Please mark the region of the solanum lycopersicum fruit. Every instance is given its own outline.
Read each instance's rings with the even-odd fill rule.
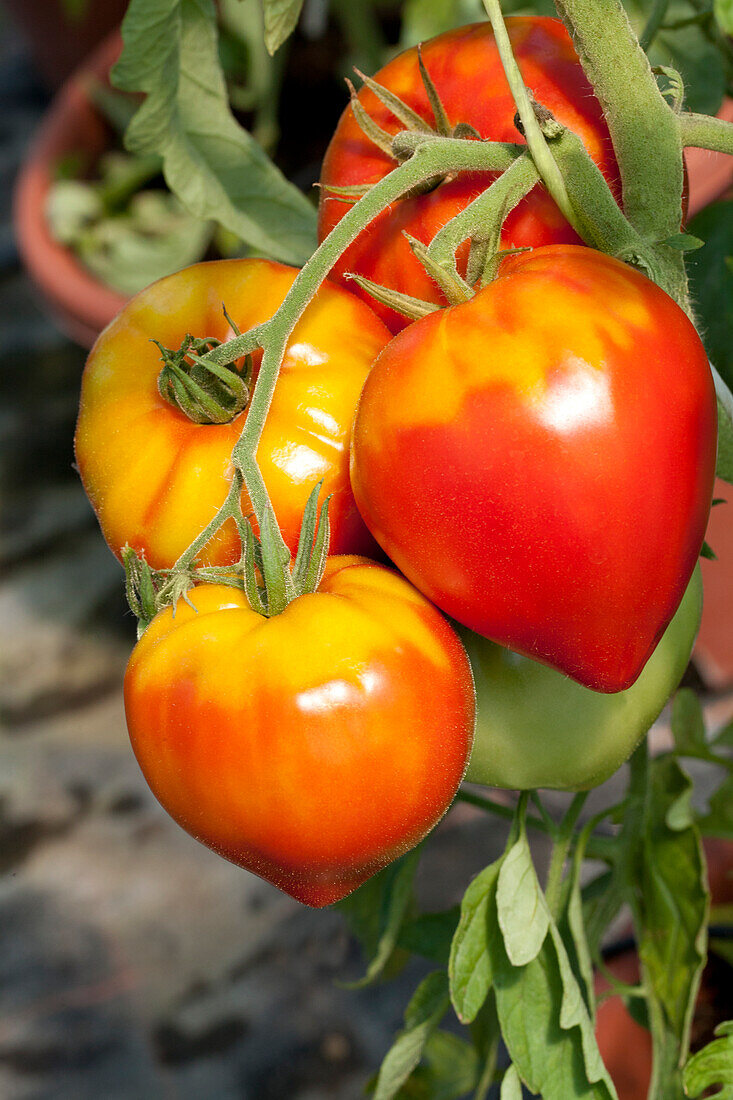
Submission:
[[[471,661],[477,693],[476,735],[466,780],[491,786],[518,789],[552,788],[579,791],[601,784],[622,765],[661,712],[685,671],[699,626],[702,604],[702,582],[697,568],[679,608],[636,682],[629,689],[612,695],[594,692],[551,668],[507,650],[462,627],[459,631]]]
[[[352,483],[360,510],[375,537],[406,576],[451,617],[499,643],[547,663],[597,691],[619,691],[633,684],[681,601],[699,554],[709,511],[716,458],[717,419],[714,387],[703,345],[686,315],[656,284],[615,259],[583,247],[557,245],[505,258],[497,278],[465,304],[428,315],[399,334],[376,359],[358,406],[352,450]]]
[[[464,173],[444,182],[428,193],[402,198],[372,222],[342,256],[334,270],[338,276],[351,271],[410,295],[442,304],[444,300],[409,248],[404,231],[428,244],[439,230],[497,177],[495,173]],[[513,49],[527,86],[560,122],[577,133],[616,194],[620,195],[617,166],[606,122],[566,30],[560,20],[543,17],[509,17],[506,21]],[[470,123],[484,139],[517,143],[525,141],[514,124],[516,108],[503,71],[490,23],[478,23],[453,30],[422,44],[423,60],[445,107],[450,124]],[[322,240],[349,208],[343,201],[329,194],[329,188],[376,183],[396,164],[363,134],[349,105],[344,112],[325,156],[321,178],[318,239]],[[581,243],[542,185],[537,187],[507,216],[502,235],[503,247],[535,246],[556,243]],[[376,81],[389,89],[432,125],[433,116],[419,70],[416,48],[401,53],[374,76]],[[366,86],[359,93],[359,101],[382,129],[395,134],[402,126]],[[401,315],[380,305],[373,306],[395,333],[408,323]],[[461,254],[464,269],[467,252]]]
[[[294,599],[281,614],[267,620],[250,610],[241,591],[216,585],[197,587],[188,594],[196,612],[184,600],[155,617],[132,653],[125,680],[125,706],[132,745],[147,781],[164,807],[190,833],[228,859],[256,873],[308,905],[323,906],[341,898],[382,867],[415,845],[445,812],[464,774],[474,732],[474,693],[469,663],[456,634],[436,610],[399,575],[364,558],[330,558],[318,592]]]
[[[161,397],[156,386],[162,360],[153,339],[168,348],[177,349],[187,333],[224,340],[234,335],[222,311],[222,303],[241,332],[271,318],[298,274],[295,269],[265,260],[247,259],[201,263],[159,281],[136,296],[100,336],[91,352],[84,374],[75,452],[83,484],[97,513],[105,537],[116,555],[128,543],[156,568],[170,567],[208,523],[225,497],[232,474],[230,455],[242,429],[247,410],[225,424],[195,424]],[[374,546],[355,508],[348,477],[350,434],[356,402],[373,359],[390,335],[367,305],[340,287],[325,283],[297,325],[290,339],[257,456],[284,538],[293,551],[296,547],[304,505],[313,486],[323,478],[323,495],[330,494],[331,547],[333,552],[369,552]],[[239,558],[239,539],[231,520],[214,537],[200,558],[210,564],[227,564]]]

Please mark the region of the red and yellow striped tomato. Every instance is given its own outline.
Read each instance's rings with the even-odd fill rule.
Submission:
[[[385,551],[414,584],[454,619],[492,640],[549,664],[596,691],[616,692],[633,684],[679,605],[700,552],[710,506],[715,465],[717,424],[714,386],[703,346],[687,316],[657,285],[619,261],[584,247],[557,245],[505,258],[497,278],[464,304],[428,315],[399,334],[376,360],[357,409],[352,454],[352,483],[361,513]]]
[[[321,907],[337,900],[420,841],[446,811],[464,774],[473,738],[474,696],[470,666],[458,638],[442,616],[410,584],[392,571],[360,557],[331,557],[318,592],[294,599],[281,614],[267,620],[250,610],[241,591],[217,585],[202,585],[189,592],[189,600],[158,614],[134,649],[125,678],[125,709],[133,748],[148,783],[166,810],[187,832],[231,861],[263,877],[305,904]]]
[[[370,224],[340,258],[333,272],[340,277],[351,271],[402,292],[443,305],[445,301],[412,252],[404,236],[405,231],[428,245],[438,230],[492,183],[497,173],[461,173],[456,179],[447,179],[426,194],[412,195],[396,202]],[[545,17],[509,17],[505,23],[526,85],[563,125],[576,132],[616,194],[620,196],[618,171],[607,125],[565,27],[559,20]],[[516,109],[503,69],[489,22],[466,25],[422,44],[423,60],[441,98],[452,127],[461,122],[471,124],[484,139],[521,144],[525,140],[514,124]],[[320,183],[319,240],[323,240],[350,207],[329,193],[329,188],[377,183],[396,163],[363,134],[349,105],[343,113],[325,157]],[[581,243],[543,186],[539,185],[506,218],[501,239],[503,248],[559,243]],[[431,124],[434,119],[419,70],[416,47],[395,57],[373,77]],[[402,128],[398,121],[367,87],[358,92],[361,104],[381,128],[392,135]],[[380,305],[373,306],[395,333],[408,324],[401,315]],[[464,274],[467,252],[458,253]]]
[[[230,455],[245,422],[246,409],[227,424],[196,424],[161,397],[156,384],[162,361],[154,341],[176,350],[187,333],[224,340],[234,335],[222,312],[222,303],[241,332],[269,319],[279,307],[298,273],[295,269],[259,258],[201,263],[156,282],[136,296],[101,335],[92,349],[84,372],[75,452],[82,480],[110,547],[117,554],[128,543],[155,568],[169,568],[206,526],[226,497],[232,474]],[[296,547],[304,505],[314,485],[323,478],[323,495],[330,494],[331,547],[334,552],[367,553],[375,547],[355,508],[348,477],[350,435],[356,402],[373,359],[389,338],[389,333],[367,305],[339,286],[324,284],[292,333],[256,457],[287,544]],[[200,559],[209,564],[226,565],[239,558],[239,543],[234,521],[228,521],[208,544]],[[245,514],[250,510],[248,499],[242,501]]]

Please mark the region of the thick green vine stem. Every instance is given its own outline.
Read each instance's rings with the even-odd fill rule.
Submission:
[[[682,143],[685,147],[689,146],[703,148],[710,150],[733,155],[733,123],[725,120],[691,112],[682,112],[678,117]]]
[[[491,22],[502,65],[518,111],[527,143],[535,165],[544,184],[568,222],[580,233],[576,223],[575,211],[566,190],[565,183],[549,149],[535,111],[535,107],[526,88],[514,55],[501,11],[499,0],[483,0],[484,6]]]

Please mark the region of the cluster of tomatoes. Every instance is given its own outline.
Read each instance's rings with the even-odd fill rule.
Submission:
[[[529,249],[502,259],[496,278],[461,305],[448,306],[407,245],[404,230],[424,242],[496,178],[488,172],[445,179],[427,192],[407,196],[384,211],[339,259],[335,279],[352,272],[442,307],[414,323],[334,283],[323,284],[291,335],[256,457],[286,544],[295,553],[304,505],[318,481],[330,499],[331,555],[317,592],[294,598],[278,616],[262,617],[237,587],[203,583],[153,618],[132,655],[126,678],[126,709],[133,746],[150,786],[173,817],[202,842],[311,905],[332,903],[419,841],[445,812],[463,778],[499,787],[583,789],[602,781],[620,765],[659,713],[687,663],[699,622],[701,595],[697,562],[709,510],[716,454],[716,402],[705,352],[688,317],[660,288],[622,262],[584,247],[540,185],[506,218],[502,246]],[[293,283],[296,271],[261,259],[200,264],[160,281],[137,296],[98,339],[85,370],[76,445],[80,474],[114,553],[129,545],[155,569],[169,569],[215,515],[232,483],[231,455],[247,414],[246,407],[224,423],[195,423],[160,394],[158,345],[176,349],[190,332],[221,342],[272,317]],[[562,25],[554,19],[509,19],[510,37],[526,83],[559,121],[579,134],[616,195],[619,176],[604,118]],[[519,142],[512,100],[488,23],[439,36],[421,54],[452,125],[466,122],[484,139]],[[349,106],[336,129],[322,172],[320,232],[324,238],[347,208],[334,189],[374,184],[395,162],[367,138]],[[408,49],[375,78],[426,120],[433,118],[416,51]],[[197,557],[207,566],[230,566],[240,558],[240,534],[230,518]],[[401,125],[366,87],[359,100],[385,133]]]

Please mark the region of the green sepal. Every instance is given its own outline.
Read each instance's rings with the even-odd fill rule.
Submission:
[[[318,521],[318,500],[323,484],[322,478],[314,487],[309,496],[304,509],[295,560],[292,569],[292,576],[295,589],[299,589],[307,572],[312,554]]]
[[[262,515],[258,517],[260,529],[260,542],[262,554],[262,571],[266,595],[266,614],[270,616],[280,614],[295,595],[295,592],[289,567],[290,563],[290,554],[280,538],[276,520],[271,505],[264,508]],[[282,552],[279,548],[283,545]]]
[[[355,71],[364,84],[394,116],[407,129],[428,132],[432,129],[424,119],[392,92],[357,69]]]
[[[257,577],[256,547],[259,548],[259,541],[255,535],[250,523],[245,520],[240,526],[240,537],[242,541],[242,571],[244,591],[251,609],[262,616],[267,615],[267,609],[263,600]]]
[[[362,276],[352,273],[347,273],[345,278],[355,282],[373,298],[378,303],[397,312],[412,321],[417,320],[441,308],[434,304],[400,292],[384,286]]]
[[[418,64],[422,81],[430,104],[434,119],[436,131],[443,136],[451,136],[451,125],[437,90],[423,61],[421,44],[418,44],[417,49]],[[454,132],[452,136],[461,136]]]
[[[450,305],[456,305],[469,300],[473,297],[473,290],[457,273],[447,269],[435,261],[426,245],[406,232],[403,232],[414,254],[430,277],[445,296]]]
[[[323,576],[329,549],[330,535],[330,523],[328,513],[328,508],[331,498],[330,494],[321,507],[315,538],[307,569],[303,578],[299,594],[311,593],[315,592]]]
[[[391,159],[395,158],[392,148],[392,135],[380,127],[371,117],[362,105],[355,88],[351,81],[347,79],[346,82],[349,89],[351,106],[356,122],[366,137]]]

